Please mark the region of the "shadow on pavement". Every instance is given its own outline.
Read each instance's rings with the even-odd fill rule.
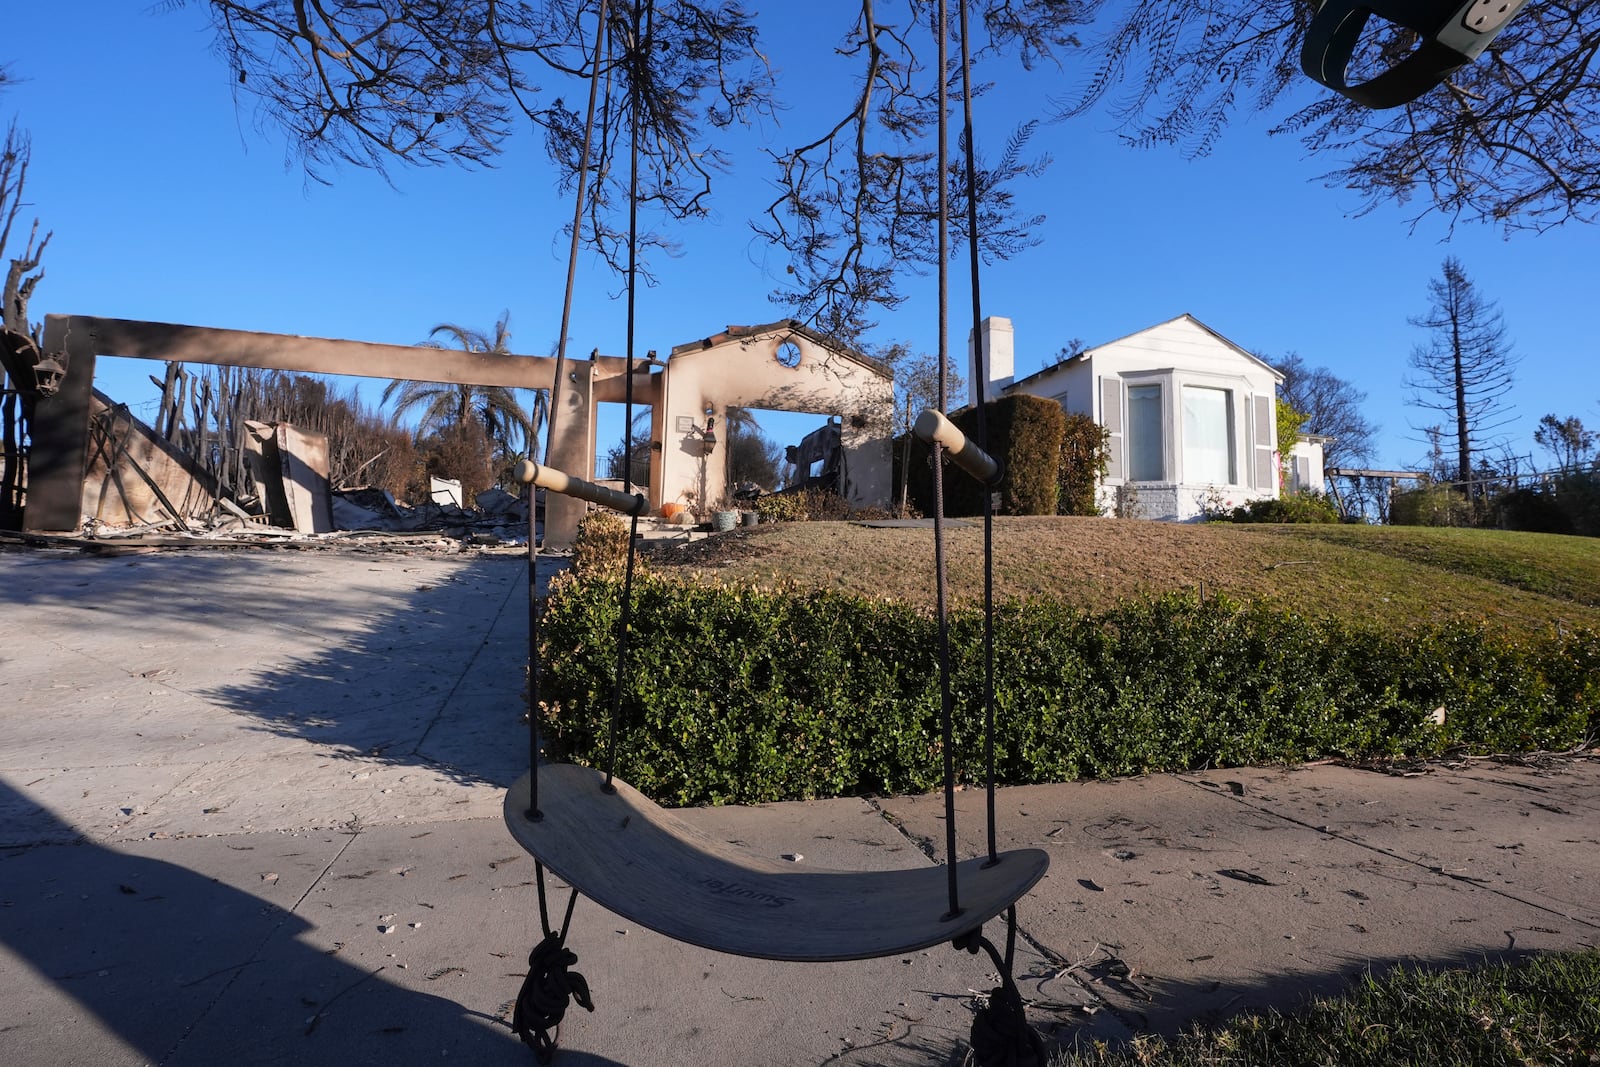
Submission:
[[[479,1064],[526,1065],[532,1057],[500,1019],[396,984],[382,968],[357,967],[301,941],[313,924],[276,903],[168,861],[87,843],[0,849],[0,883],[6,887],[0,909],[0,973],[16,970],[8,957],[22,962],[34,975],[12,973],[6,982],[7,1020],[0,1032],[0,1059],[13,1063],[122,1062],[118,1049],[136,1049],[140,1062],[196,1064],[274,1062],[313,1063],[437,1063],[443,1057]],[[282,856],[286,882],[295,881],[293,853]],[[170,849],[199,847],[203,842],[166,842]],[[323,867],[321,858],[307,857],[307,869]],[[208,847],[240,847],[215,838]]]
[[[515,556],[448,557],[375,555],[345,550],[315,554],[319,562],[338,558],[338,581],[328,581],[325,567],[306,567],[307,553],[217,551],[116,558],[46,558],[13,567],[5,601],[51,629],[53,640],[148,682],[248,719],[252,730],[313,743],[333,755],[428,767],[460,783],[508,786],[527,766],[522,697],[527,633],[526,560]],[[126,633],[115,643],[93,636],[108,622]]]

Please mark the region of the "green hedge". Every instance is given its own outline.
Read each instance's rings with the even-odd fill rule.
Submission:
[[[1586,631],[1522,645],[1466,623],[1399,635],[1335,621],[1300,618],[1269,607],[1176,595],[1093,613],[1045,601],[1011,602],[998,609],[997,779],[1021,783],[1330,757],[1423,756],[1458,746],[1499,751],[1570,748],[1600,728],[1600,634]],[[693,585],[647,572],[637,575],[631,662],[619,735],[618,775],[664,804],[747,803],[869,792],[921,792],[942,781],[935,622],[912,607],[831,593]],[[618,585],[613,579],[558,579],[543,622],[543,727],[554,757],[595,764],[603,759],[612,678]],[[982,781],[981,618],[968,610],[952,617],[958,773],[964,781]],[[1442,704],[1447,724],[1434,728],[1427,716]]]
[[[1058,402],[1025,394],[1000,398],[985,405],[988,453],[1001,461],[1004,471],[999,485],[1000,503],[997,513],[1009,515],[1056,515],[1060,490],[1059,466],[1065,416]],[[929,446],[909,434],[895,441],[895,499],[899,499],[899,479],[906,468],[910,502],[923,514],[933,513],[933,489]],[[944,483],[946,515],[969,516],[982,514],[984,487],[963,472],[947,465]],[[977,410],[968,407],[950,417],[957,427],[974,440],[979,439]],[[912,448],[909,466],[903,464],[903,448]]]
[[[1060,448],[1058,477],[1059,487],[1058,513],[1063,515],[1096,516],[1101,513],[1097,498],[1097,489],[1108,471],[1110,433],[1087,414],[1065,414]]]

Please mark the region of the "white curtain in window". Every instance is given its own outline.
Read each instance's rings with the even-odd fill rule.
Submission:
[[[1184,481],[1191,484],[1231,484],[1235,482],[1233,441],[1230,393],[1224,389],[1184,386],[1182,390]]]
[[[1132,385],[1127,388],[1128,406],[1127,446],[1128,450],[1128,481],[1161,481],[1163,477],[1163,448],[1161,386],[1157,385]]]

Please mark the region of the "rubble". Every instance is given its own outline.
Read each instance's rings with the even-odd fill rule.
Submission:
[[[260,496],[232,496],[189,455],[105,395],[96,393],[88,474],[83,483],[81,524],[76,531],[0,532],[0,546],[7,543],[111,553],[180,548],[399,548],[437,552],[500,550],[527,552],[529,502],[497,487],[478,494],[471,509],[460,505],[460,483],[434,479],[441,501],[410,507],[382,488],[368,486],[330,487],[325,437],[282,423],[249,422],[248,467]]]

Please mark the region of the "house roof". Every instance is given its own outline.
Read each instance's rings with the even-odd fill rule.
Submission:
[[[797,320],[788,319],[752,326],[730,325],[720,332],[701,339],[676,345],[669,351],[669,358],[688,353],[703,351],[729,341],[746,340],[774,333],[797,334],[816,344],[862,365],[886,378],[892,378],[894,372],[887,364],[843,345]]]
[[[1132,332],[1083,351],[1070,359],[1043,369],[1016,381],[1006,389],[1013,389],[1025,383],[1044,376],[1064,366],[1091,358],[1096,352],[1131,339],[1140,335],[1171,324],[1184,321],[1202,330],[1233,351],[1251,362],[1273,374],[1275,381],[1281,383],[1284,375],[1263,360],[1188,313],[1184,313],[1171,319]]]

